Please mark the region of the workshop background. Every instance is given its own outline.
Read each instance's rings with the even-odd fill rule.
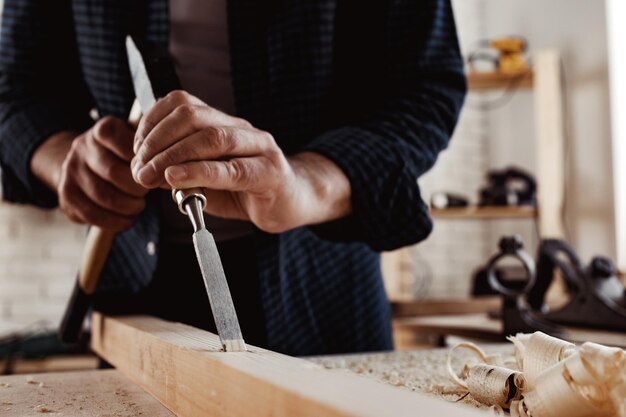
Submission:
[[[566,228],[568,239],[585,261],[598,253],[617,260],[617,245],[611,124],[607,14],[605,2],[598,0],[453,0],[463,53],[468,56],[480,40],[510,35],[522,35],[528,40],[529,54],[542,49],[556,49],[562,58],[566,102],[567,152]],[[0,335],[37,324],[53,328],[59,321],[75,279],[86,228],[69,222],[58,211],[46,211],[0,203]],[[420,180],[426,202],[432,193],[445,191],[466,195],[474,205],[488,170],[516,166],[535,173],[535,126],[532,89],[515,89],[485,93],[470,93],[458,127],[448,150],[444,152],[435,168]],[[428,240],[409,251],[408,263],[398,266],[410,272],[403,282],[390,284],[395,295],[426,299],[464,299],[470,295],[473,271],[496,251],[499,237],[504,234],[520,234],[532,254],[538,239],[535,218],[511,220],[459,220],[435,219],[435,230]]]

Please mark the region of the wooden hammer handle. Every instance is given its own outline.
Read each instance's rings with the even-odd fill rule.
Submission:
[[[85,244],[82,260],[79,272],[78,281],[80,287],[86,294],[91,295],[95,292],[101,273],[109,253],[115,236],[115,232],[103,229],[94,225],[89,231]]]
[[[111,248],[115,236],[114,232],[93,226],[89,231],[85,244],[82,261],[77,279],[71,296],[67,306],[59,328],[59,336],[62,342],[70,344],[76,343],[79,341],[83,326],[84,319],[91,305],[93,295],[97,287],[101,273]]]
[[[59,336],[62,341],[70,344],[78,342],[82,330],[84,319],[91,305],[92,297],[96,289],[105,263],[107,259],[115,237],[115,232],[94,226],[89,230],[84,249],[77,280],[59,328]],[[140,106],[136,99],[132,107],[129,119],[129,124],[136,128],[141,116]]]

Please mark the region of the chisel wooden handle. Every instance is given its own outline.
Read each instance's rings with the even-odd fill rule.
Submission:
[[[91,300],[99,281],[100,276],[113,242],[115,236],[115,232],[107,230],[95,226],[90,229],[86,240],[80,268],[75,286],[59,328],[59,337],[65,343],[71,344],[78,342],[83,325],[84,319],[91,304]]]

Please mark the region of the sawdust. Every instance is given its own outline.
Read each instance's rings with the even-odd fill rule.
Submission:
[[[2,405],[13,405],[13,403],[9,401],[2,401]]]
[[[446,364],[448,349],[428,349],[430,350],[333,356],[306,358],[323,366],[327,369],[345,369],[396,387],[400,389],[427,394],[441,398],[451,402],[458,402],[487,410],[490,408],[465,395],[467,391],[457,385],[449,379],[446,369]],[[487,352],[496,354],[501,353],[509,355],[513,354],[513,346],[492,346],[486,348]],[[460,352],[459,356],[452,359],[452,365],[460,369],[471,355],[466,352]]]
[[[8,383],[0,383],[0,387],[4,388],[8,388],[12,386]]]
[[[43,384],[39,381],[35,380],[32,376],[28,376],[27,378],[26,376],[26,383],[29,384],[38,385]]]
[[[34,407],[33,410],[39,413],[49,413],[54,412],[44,404],[41,404]]]

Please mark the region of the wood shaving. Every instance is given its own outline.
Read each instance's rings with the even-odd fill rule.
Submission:
[[[4,388],[8,388],[12,386],[8,383],[0,383],[0,387]]]
[[[13,403],[9,401],[2,401],[2,405],[13,405]]]
[[[41,404],[39,405],[38,405],[33,408],[34,410],[35,411],[39,413],[50,413],[53,411],[46,406],[47,405]]]
[[[485,405],[509,409],[512,417],[626,417],[626,351],[588,342],[579,347],[571,343],[535,331],[531,334],[519,334],[508,339],[515,345],[515,363],[503,359],[503,363],[514,366],[502,366],[488,363],[488,357],[479,347],[470,343],[459,344],[449,351],[447,364],[449,378],[463,388],[476,400]],[[482,363],[466,364],[460,374],[455,373],[450,364],[458,349],[467,349],[475,353]]]
[[[28,376],[27,378],[26,376],[26,383],[31,384],[40,384],[40,382],[35,380],[32,376]]]

